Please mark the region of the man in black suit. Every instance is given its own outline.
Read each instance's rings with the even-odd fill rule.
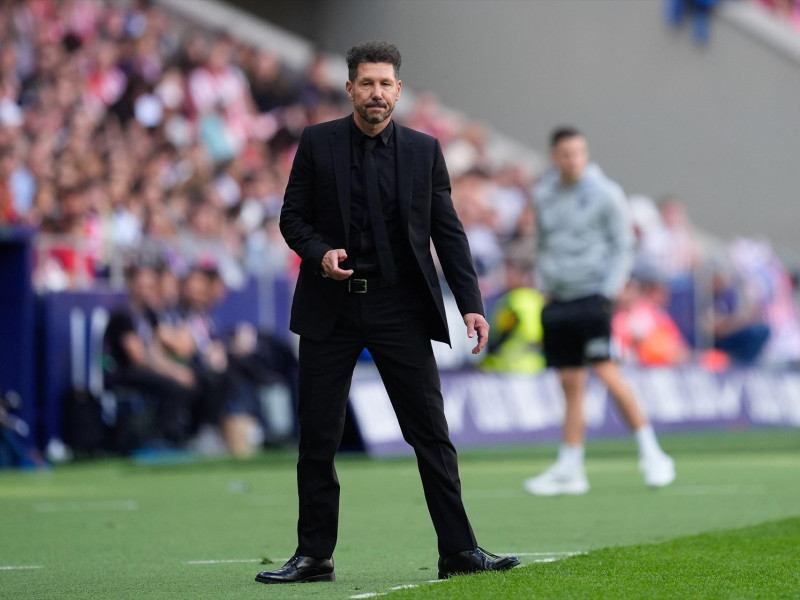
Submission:
[[[355,107],[352,116],[306,128],[302,134],[286,190],[280,225],[287,243],[302,259],[292,309],[291,330],[300,335],[299,402],[300,442],[298,468],[299,521],[297,553],[279,570],[261,572],[255,580],[266,583],[334,580],[333,554],[337,538],[339,487],[333,460],[342,436],[348,392],[357,358],[365,347],[370,351],[388,392],[404,436],[416,453],[426,501],[438,538],[440,579],[459,573],[508,569],[519,564],[517,557],[499,557],[479,549],[462,503],[456,452],[449,437],[431,339],[450,343],[442,296],[430,248],[431,239],[470,336],[479,336],[473,353],[479,353],[488,339],[488,329],[467,240],[450,198],[450,182],[438,140],[393,123],[390,117],[403,85],[399,79],[400,55],[395,45],[369,41],[351,49],[346,56],[350,76],[345,88]]]

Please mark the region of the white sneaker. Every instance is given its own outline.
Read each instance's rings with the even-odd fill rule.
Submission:
[[[645,484],[650,487],[663,487],[672,483],[675,479],[676,473],[673,459],[664,453],[660,452],[655,454],[641,458],[639,464],[639,469],[643,473]]]
[[[583,466],[576,468],[566,468],[556,463],[541,474],[526,480],[524,484],[525,490],[531,494],[543,496],[566,495],[579,495],[587,493],[590,488]]]

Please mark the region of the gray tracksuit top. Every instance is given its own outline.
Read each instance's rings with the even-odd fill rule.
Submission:
[[[569,186],[562,185],[557,169],[547,173],[533,191],[538,231],[538,268],[543,292],[555,300],[571,300],[597,294],[613,299],[617,296],[629,278],[634,261],[632,229],[627,201],[620,186],[606,177],[597,165],[590,163],[579,181]]]

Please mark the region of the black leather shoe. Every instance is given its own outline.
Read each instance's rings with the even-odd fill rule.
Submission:
[[[477,548],[460,552],[446,557],[440,557],[438,564],[439,571],[438,575],[439,579],[446,579],[455,575],[465,574],[488,571],[504,571],[520,565],[520,560],[515,556],[500,557],[477,546]]]
[[[254,580],[267,584],[312,582],[335,581],[334,563],[332,558],[324,559],[307,557],[295,555],[280,569],[273,571],[265,571],[258,574]]]

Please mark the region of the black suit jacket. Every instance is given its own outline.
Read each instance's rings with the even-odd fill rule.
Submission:
[[[303,131],[288,182],[280,219],[280,229],[289,246],[302,260],[291,312],[290,329],[297,334],[319,341],[325,339],[332,329],[346,290],[346,281],[338,281],[322,276],[321,261],[327,251],[338,248],[348,249],[350,226],[350,117],[344,118],[308,127]],[[450,194],[450,181],[439,142],[435,138],[395,124],[397,151],[397,188],[400,217],[421,276],[420,285],[425,287],[423,294],[431,309],[426,321],[430,337],[446,343],[450,342],[441,290],[430,248],[432,239],[446,279],[461,313],[483,313],[483,306],[466,236],[454,209]]]

